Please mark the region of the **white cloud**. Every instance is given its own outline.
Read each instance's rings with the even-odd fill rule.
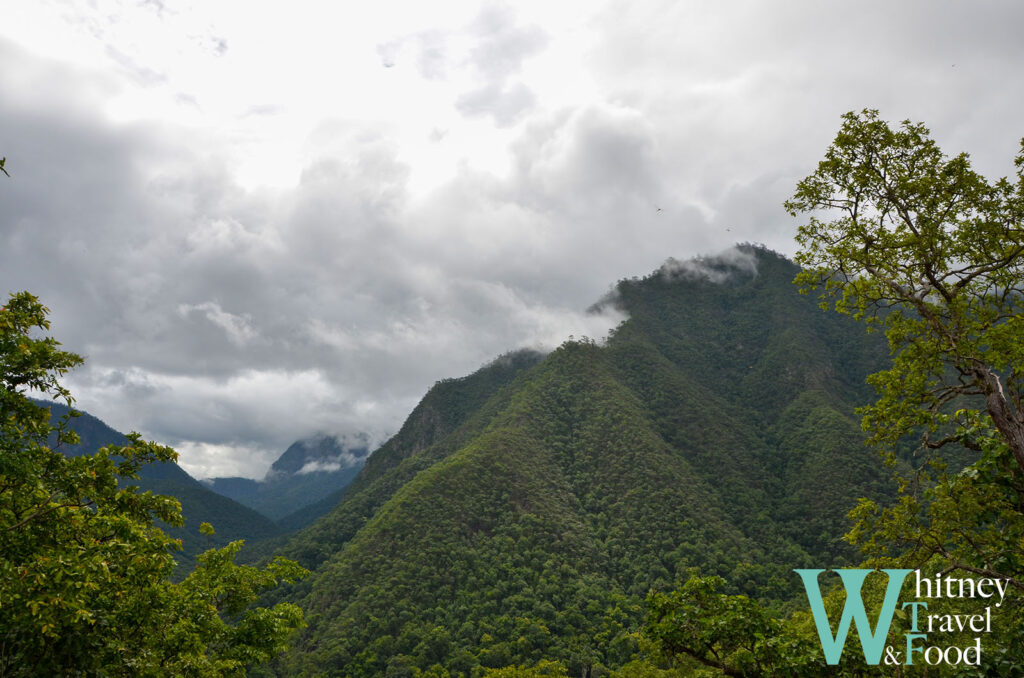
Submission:
[[[183,318],[188,318],[192,312],[200,312],[209,321],[223,330],[230,341],[236,346],[240,347],[250,342],[257,335],[252,325],[252,319],[247,315],[236,315],[225,311],[215,302],[205,302],[200,304],[178,304],[178,314]]]
[[[348,451],[342,453],[329,458],[309,460],[296,472],[301,475],[316,472],[335,472],[345,468],[350,468],[362,463],[366,458],[362,456],[358,456]]]
[[[670,257],[659,269],[662,275],[667,279],[684,278],[694,280],[704,280],[717,284],[725,283],[733,278],[737,274],[752,276],[757,276],[757,263],[756,256],[750,251],[746,251],[737,247],[732,247],[717,254],[709,256],[701,256],[682,261]]]

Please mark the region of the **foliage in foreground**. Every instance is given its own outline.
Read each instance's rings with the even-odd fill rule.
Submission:
[[[915,471],[898,473],[901,494],[891,507],[863,498],[850,514],[856,523],[846,538],[866,555],[865,567],[920,569],[925,576],[986,577],[1007,581],[1011,591],[985,636],[980,665],[895,666],[906,675],[1024,676],[1024,505],[1024,195],[1024,150],[1016,157],[1017,180],[988,181],[971,169],[967,155],[946,158],[923,125],[906,122],[894,130],[873,111],[845,114],[843,126],[816,172],[801,182],[787,210],[813,215],[799,230],[801,272],[796,281],[806,291],[821,288],[821,304],[885,330],[892,356],[892,366],[869,377],[879,396],[876,402],[860,410],[869,439],[892,462],[909,435],[922,435]],[[670,595],[649,598],[648,632],[663,660],[695,660],[727,675],[819,675],[813,656],[820,647],[806,612],[795,614],[785,625],[766,617],[761,606],[745,598],[717,593],[714,580],[698,577]],[[929,601],[929,615],[982,614],[989,601],[957,598]],[[886,668],[865,666],[849,646],[841,666],[826,669],[834,675],[874,675]],[[930,644],[965,647],[976,634],[952,631],[928,635]],[[898,612],[886,643],[899,646],[912,621]],[[934,453],[944,448],[962,459],[964,447],[975,454],[966,465],[949,466]],[[832,619],[838,618],[845,596],[835,589],[824,600]],[[877,581],[863,593],[869,605],[881,600]]]
[[[176,499],[139,491],[131,483],[145,463],[174,460],[177,453],[131,434],[128,445],[107,447],[92,455],[64,456],[60,447],[79,442],[65,417],[53,423],[48,409],[37,406],[26,396],[28,392],[47,393],[71,405],[71,395],[58,379],[83,359],[64,350],[50,337],[34,338],[32,334],[50,329],[46,309],[29,293],[18,293],[0,311],[0,536],[0,676],[44,675],[205,676],[242,675],[248,665],[264,661],[282,650],[291,634],[304,624],[300,608],[285,602],[270,608],[249,608],[259,593],[306,573],[292,561],[278,559],[263,570],[233,564],[241,541],[201,554],[196,570],[178,585],[168,579],[174,567],[173,551],[181,547],[155,525],[156,519],[174,527],[183,524]]]
[[[890,456],[905,435],[921,435],[921,452],[928,463],[900,482],[904,490],[896,506],[885,508],[865,499],[852,514],[857,522],[848,539],[861,546],[870,566],[920,568],[929,574],[998,578],[1008,581],[1014,596],[989,640],[994,675],[1024,671],[1024,643],[1018,631],[1024,619],[1020,600],[1024,587],[1024,235],[1024,143],[1016,158],[1017,178],[989,181],[972,170],[967,154],[945,157],[923,125],[906,122],[894,130],[871,110],[845,115],[841,131],[815,173],[800,183],[788,208],[795,213],[825,210],[838,217],[828,222],[814,217],[800,231],[802,273],[797,282],[822,289],[822,303],[884,329],[893,358],[891,367],[869,378],[880,398],[861,412],[872,442]],[[956,445],[976,453],[967,468],[947,467],[935,452]]]

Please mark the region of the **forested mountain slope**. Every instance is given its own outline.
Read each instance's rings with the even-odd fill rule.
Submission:
[[[490,387],[471,390],[495,365],[462,380],[444,381],[429,392],[396,436],[375,453],[333,511],[276,549],[316,570],[313,576],[287,594],[307,608],[310,625],[293,652],[274,667],[282,675],[412,675],[413,667],[473,676],[484,668],[561,658],[576,676],[588,667],[622,665],[636,652],[634,631],[642,618],[644,597],[651,588],[667,588],[694,568],[724,576],[734,590],[781,604],[797,592],[793,567],[825,567],[853,560],[840,541],[846,513],[860,496],[883,497],[889,491],[880,462],[864,447],[853,407],[869,398],[863,377],[883,364],[885,347],[846,318],[822,313],[812,299],[798,295],[792,283],[797,267],[772,252],[746,246],[725,259],[670,264],[646,279],[622,281],[610,300],[630,315],[602,347],[589,341],[568,342],[542,360],[510,365]]]
[[[443,380],[434,385],[409,416],[397,434],[387,441],[370,456],[357,478],[349,485],[319,501],[284,518],[278,523],[285,529],[302,527],[337,507],[343,496],[350,509],[342,515],[334,514],[334,518],[319,521],[304,531],[299,539],[285,537],[262,543],[242,554],[251,559],[286,553],[314,567],[348,540],[364,524],[363,516],[369,516],[392,495],[397,487],[411,478],[434,458],[417,455],[454,432],[521,372],[535,365],[543,358],[542,354],[529,350],[521,350],[504,355],[467,377]],[[412,458],[411,462],[403,464],[403,459]],[[452,444],[461,437],[447,441]]]

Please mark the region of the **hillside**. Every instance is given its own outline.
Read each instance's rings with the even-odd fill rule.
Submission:
[[[280,528],[290,531],[305,527],[321,516],[334,510],[343,498],[360,508],[341,518],[347,523],[341,527],[335,520],[319,521],[303,532],[303,539],[292,539],[286,536],[258,544],[242,554],[251,559],[266,558],[286,547],[292,555],[302,552],[301,559],[312,565],[319,564],[326,555],[335,551],[362,525],[362,515],[370,515],[391,496],[398,485],[412,478],[420,467],[418,460],[405,464],[401,462],[445,438],[471,417],[493,396],[515,379],[519,373],[537,364],[544,356],[532,350],[522,350],[503,355],[467,377],[443,380],[435,384],[413,411],[397,434],[386,442],[370,456],[354,481],[345,487],[279,521]],[[401,464],[401,469],[390,471]]]
[[[859,496],[883,498],[889,491],[881,465],[863,443],[853,408],[869,397],[863,378],[882,364],[886,348],[846,318],[821,313],[814,300],[796,294],[794,264],[767,250],[745,247],[726,258],[669,264],[647,278],[622,281],[608,300],[630,315],[602,347],[588,340],[566,343],[538,363],[519,366],[495,389],[480,389],[477,398],[444,399],[445,383],[432,388],[395,437],[374,453],[334,510],[275,549],[316,570],[313,576],[287,594],[309,610],[310,625],[292,653],[276,664],[279,675],[406,675],[438,665],[457,675],[475,675],[481,668],[534,663],[541,658],[564,660],[574,676],[596,666],[617,667],[633,657],[644,597],[651,588],[668,588],[694,568],[724,576],[733,589],[781,606],[798,590],[791,569],[847,563],[853,555],[838,539],[845,530],[845,514]]]
[[[155,493],[173,496],[180,501],[185,524],[182,528],[164,528],[171,536],[182,540],[183,550],[174,554],[178,564],[177,574],[185,573],[193,568],[195,556],[209,548],[218,547],[236,539],[253,540],[267,539],[279,533],[279,529],[273,522],[256,512],[206,488],[174,462],[145,464],[141,467],[139,480],[131,482],[143,491],[150,490]],[[108,445],[124,445],[127,441],[125,436],[90,414],[83,412],[79,416],[71,419],[71,428],[77,432],[81,440],[80,445],[60,450],[67,455],[91,454]],[[62,417],[69,409],[60,403],[37,401],[38,405],[50,408],[52,417]],[[199,527],[202,522],[211,522],[217,533],[211,537],[200,534]]]

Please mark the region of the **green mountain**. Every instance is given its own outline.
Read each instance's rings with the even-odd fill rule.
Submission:
[[[501,356],[468,377],[442,380],[435,384],[409,416],[399,432],[371,455],[354,481],[349,485],[334,492],[323,499],[280,520],[278,524],[288,532],[303,527],[336,508],[343,497],[360,497],[361,508],[346,519],[351,523],[339,530],[335,521],[321,521],[311,526],[300,540],[292,540],[286,536],[259,544],[242,553],[252,559],[273,556],[287,546],[289,552],[310,564],[317,564],[340,547],[362,523],[361,515],[370,515],[391,496],[397,484],[415,476],[416,464],[405,464],[401,473],[389,474],[388,483],[377,480],[403,459],[427,448],[453,431],[491,397],[515,378],[522,371],[537,364],[545,356],[533,350],[521,350]]]
[[[351,440],[329,435],[317,435],[294,443],[276,460],[262,480],[234,477],[208,479],[202,482],[211,489],[257,511],[275,521],[280,521],[299,511],[299,516],[287,519],[291,529],[303,527],[333,507],[336,501],[316,512],[318,508],[306,508],[312,505],[322,506],[321,500],[340,491],[352,481],[361,469],[369,452],[367,435],[352,436]]]
[[[182,551],[175,553],[179,574],[187,573],[194,567],[195,557],[207,549],[222,546],[233,540],[263,540],[277,535],[281,530],[270,520],[251,509],[209,490],[174,462],[146,464],[141,468],[139,480],[130,482],[142,490],[175,497],[180,501],[185,524],[180,528],[164,528],[171,536],[182,540]],[[60,450],[67,456],[91,454],[108,445],[123,445],[127,443],[126,437],[92,415],[83,412],[70,420],[70,427],[77,432],[81,440],[79,445]],[[62,417],[68,412],[68,408],[60,403],[37,401],[39,405],[51,409],[51,417]],[[198,528],[202,522],[210,522],[217,532],[212,536],[201,535]]]
[[[891,491],[880,463],[864,445],[853,408],[871,397],[863,378],[883,364],[886,347],[846,318],[824,313],[793,287],[796,265],[767,250],[746,246],[719,258],[669,263],[647,278],[622,281],[608,300],[630,316],[602,346],[588,340],[568,342],[541,360],[534,354],[512,354],[466,378],[438,383],[424,398],[397,435],[375,452],[332,511],[292,537],[262,547],[297,559],[315,574],[285,594],[305,607],[310,627],[273,670],[280,675],[413,676],[416,669],[476,677],[486,667],[536,663],[541,658],[563,660],[573,676],[624,664],[637,653],[635,636],[648,590],[669,587],[695,569],[724,576],[734,592],[747,593],[782,608],[799,590],[792,568],[838,565],[855,559],[839,538],[847,528],[845,515],[859,497],[883,498]]]

